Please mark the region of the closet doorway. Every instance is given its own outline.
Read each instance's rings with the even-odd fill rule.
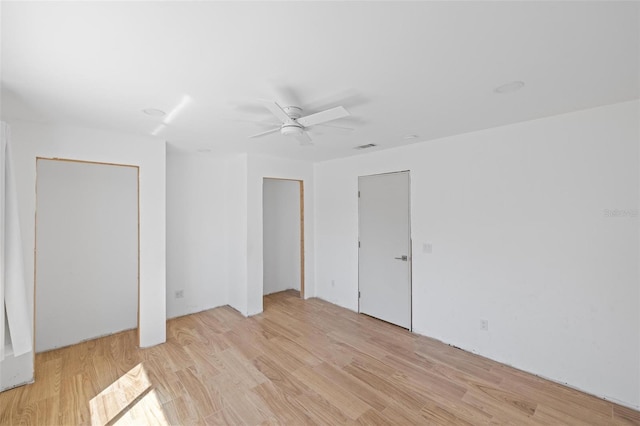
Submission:
[[[102,336],[138,327],[139,267],[139,168],[135,166],[56,159],[37,158],[36,199],[35,302],[35,343],[36,353],[74,344]]]
[[[304,298],[304,223],[303,182],[299,180],[264,178],[263,183],[263,295],[269,294],[292,289],[300,292],[300,296]]]

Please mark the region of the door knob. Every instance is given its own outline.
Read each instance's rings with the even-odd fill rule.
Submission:
[[[395,259],[399,260],[406,261],[408,260],[408,256],[406,255],[404,255],[400,257],[395,257]]]

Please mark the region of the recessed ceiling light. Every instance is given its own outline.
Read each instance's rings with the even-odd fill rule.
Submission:
[[[413,139],[417,139],[418,137],[418,135],[412,134],[411,135],[407,135],[402,139],[408,140]]]
[[[201,149],[197,149],[197,152],[200,153],[209,153],[213,151],[211,149],[203,148]]]
[[[142,112],[150,116],[157,117],[161,117],[166,115],[167,114],[163,111],[158,109],[150,108],[146,108],[148,109],[143,109]]]
[[[495,93],[500,94],[512,93],[524,87],[525,83],[522,81],[514,81],[507,83],[497,87],[494,90]]]

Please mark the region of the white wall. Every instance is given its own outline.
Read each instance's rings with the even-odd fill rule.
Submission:
[[[277,179],[264,179],[263,192],[263,291],[265,295],[290,289],[300,290],[300,183],[296,181]]]
[[[299,180],[303,181],[304,223],[304,263],[305,267],[304,298],[315,296],[314,240],[313,235],[314,223],[313,164],[305,161],[297,161],[259,155],[248,155],[247,160],[247,241],[247,314],[252,315],[262,312],[263,308],[263,196],[263,178],[277,178]]]
[[[165,160],[166,152],[165,143],[156,139],[91,129],[33,124],[15,121],[9,122],[11,126],[21,226],[26,270],[25,275],[27,283],[34,283],[33,271],[36,157],[73,159],[100,162],[135,165],[140,167],[139,189],[140,193],[140,294],[140,346],[146,347],[164,342],[166,337],[165,264]],[[30,306],[33,306],[33,285],[28,285]]]
[[[229,158],[226,162],[225,174],[227,178],[225,192],[225,212],[227,229],[225,235],[228,264],[228,304],[244,315],[248,316],[247,307],[247,154],[240,154]]]
[[[638,211],[639,203],[639,103],[635,101],[522,123],[315,165],[316,217],[316,295],[356,311],[357,307],[357,176],[411,169],[413,261],[413,330],[539,375],[636,408],[640,408],[640,320]],[[480,331],[480,318],[489,320],[489,331]],[[423,251],[424,244],[431,244],[432,252]]]
[[[168,153],[167,159],[167,317],[172,318],[228,304],[228,279],[226,195],[227,175],[226,158],[200,154],[186,154]],[[176,297],[176,292],[182,291],[183,298]]]
[[[36,351],[40,352],[137,327],[138,289],[138,169],[134,167],[40,159],[37,164],[37,182],[36,317]]]
[[[168,233],[170,258],[168,262],[168,307],[171,317],[227,303],[245,316],[260,313],[262,309],[263,283],[263,179],[271,177],[303,181],[305,210],[305,297],[315,296],[314,277],[313,230],[313,167],[311,163],[258,155],[236,154],[222,157],[184,157],[169,155],[168,164]],[[175,299],[175,292],[186,278],[189,283],[185,288],[184,299],[204,301],[197,308],[189,308]],[[198,246],[213,253],[224,252],[223,257],[209,262],[208,254],[196,254]],[[190,251],[191,255],[177,253],[178,247]],[[219,236],[224,234],[224,249],[220,245]],[[208,230],[198,234],[197,230],[204,225]],[[219,286],[218,279],[225,279],[225,287]],[[198,257],[193,263],[187,258],[192,255]],[[218,268],[224,258],[225,268]],[[180,235],[186,228],[189,235]],[[208,183],[193,182],[194,178]],[[204,210],[194,213],[188,210]],[[187,203],[192,209],[184,208]],[[221,217],[220,202],[223,208]]]

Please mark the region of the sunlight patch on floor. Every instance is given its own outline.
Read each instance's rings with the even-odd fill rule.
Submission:
[[[152,384],[142,362],[118,379],[93,398],[90,402],[91,424],[95,426],[100,425],[152,424],[159,425],[168,425],[169,423],[166,418],[156,392],[152,387]]]

